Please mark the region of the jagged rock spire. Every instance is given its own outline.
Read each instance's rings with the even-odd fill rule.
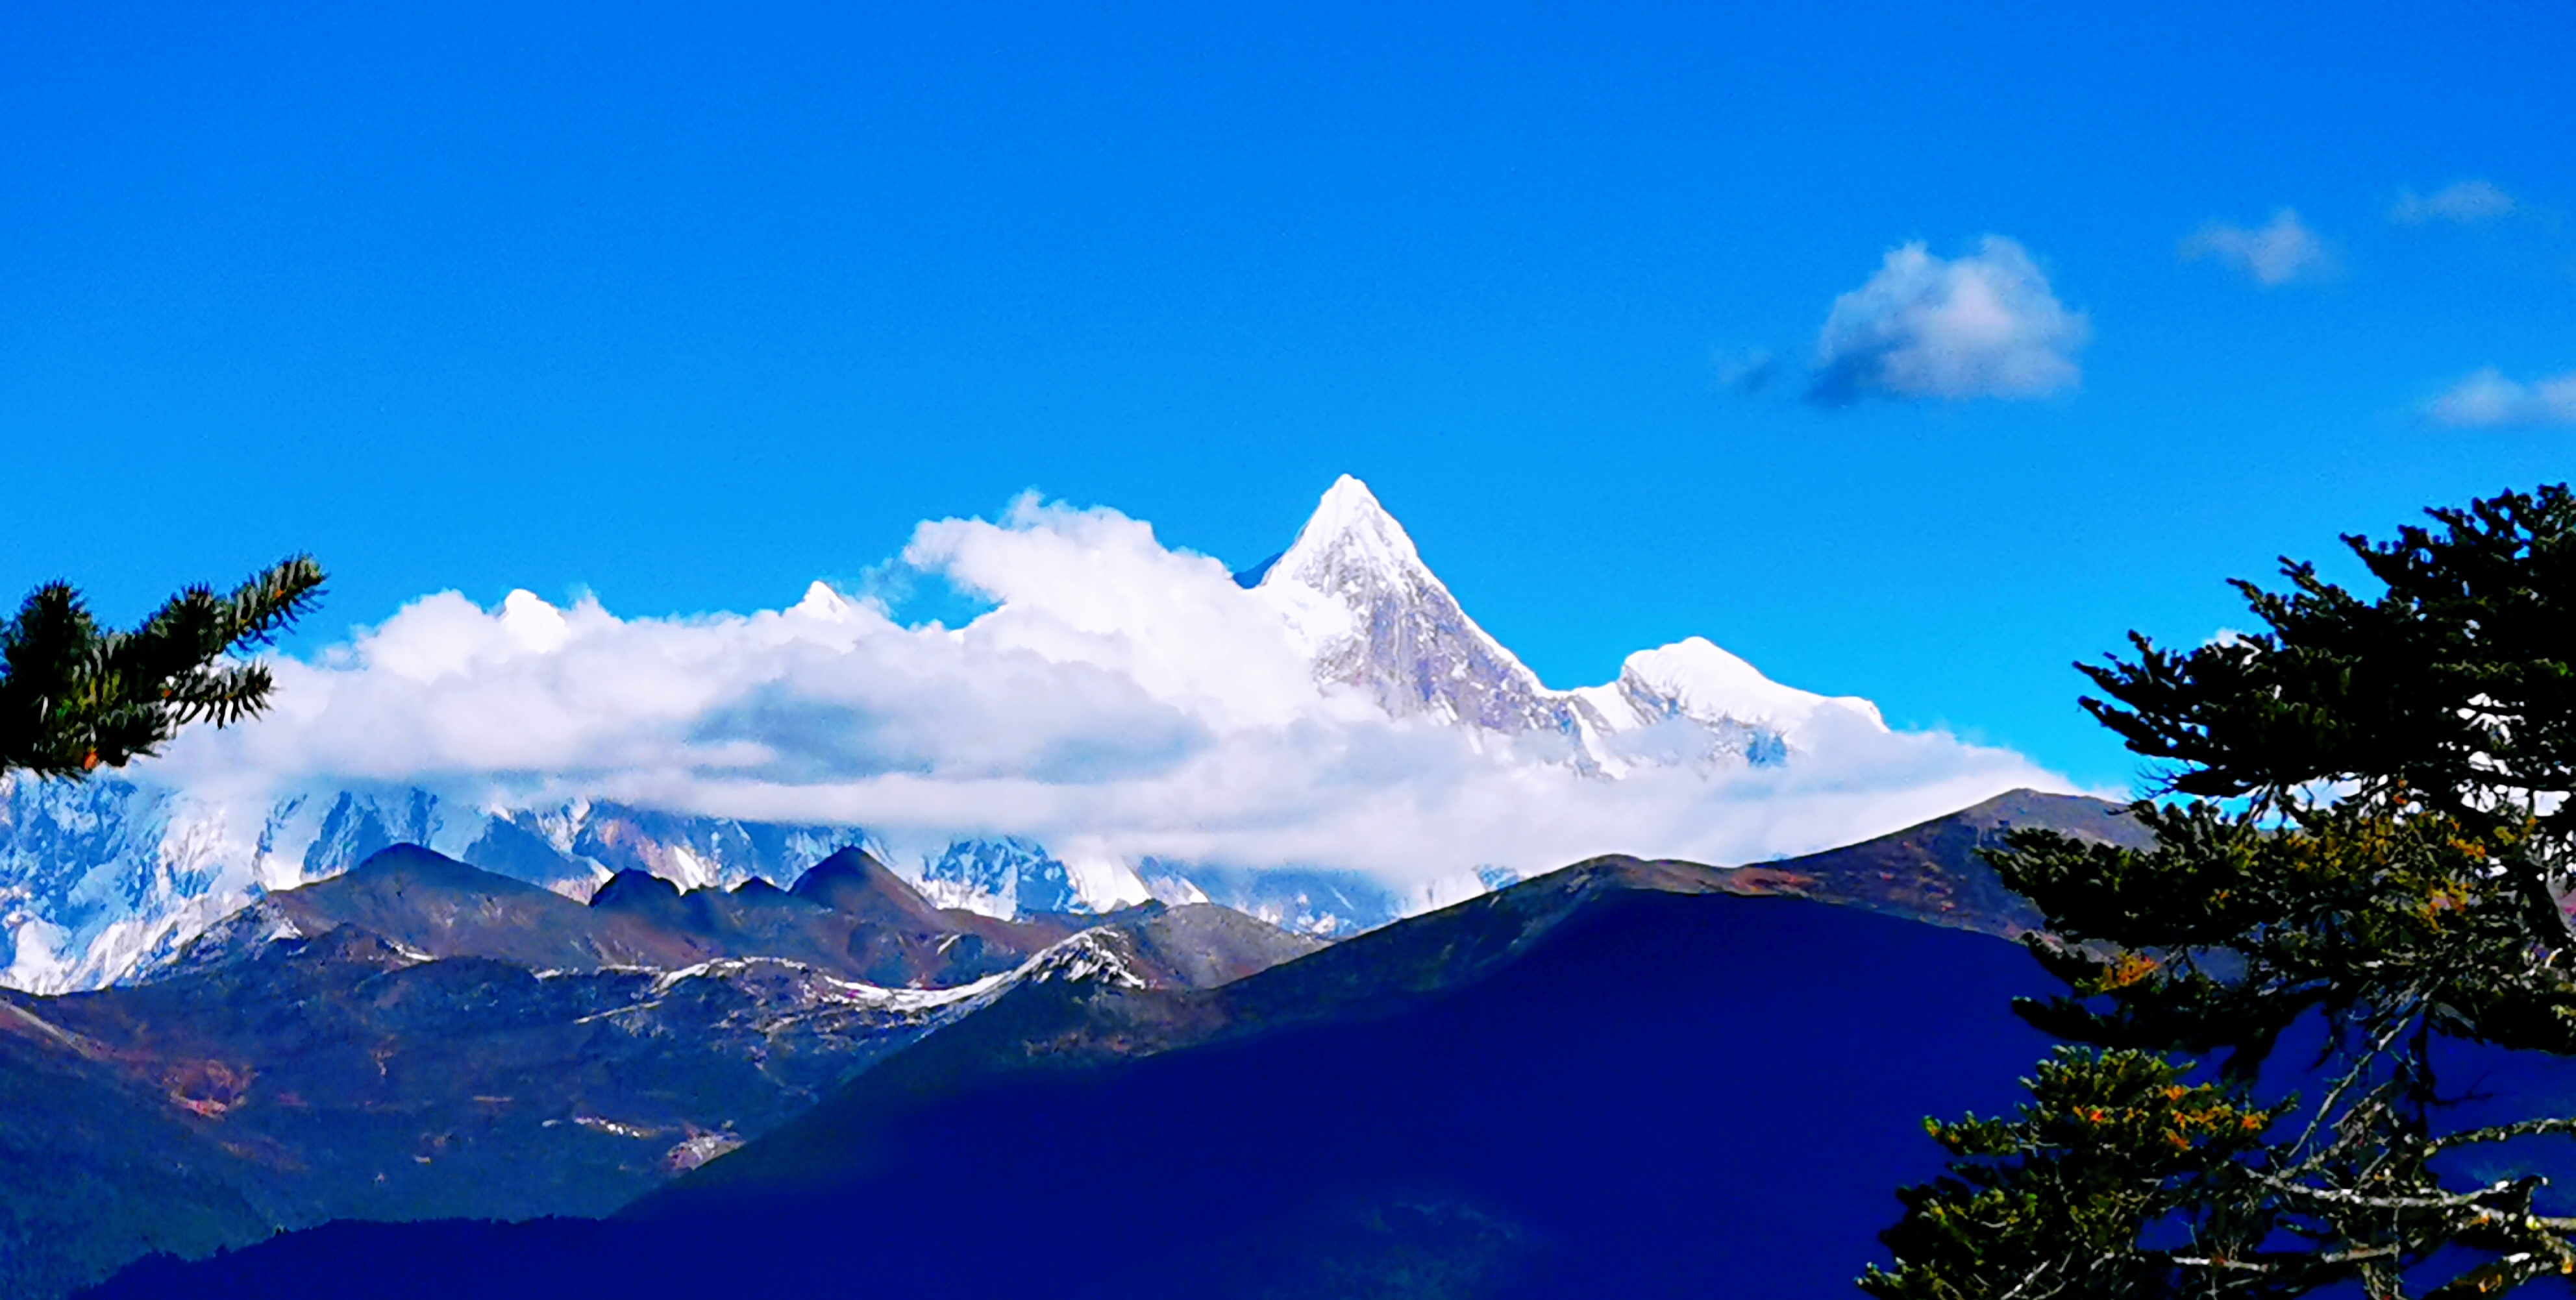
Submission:
[[[1267,572],[1258,589],[1277,602],[1314,657],[1317,680],[1363,689],[1397,718],[1425,714],[1502,733],[1541,731],[1575,736],[1579,725],[1570,702],[1549,693],[1530,670],[1469,618],[1449,591],[1422,561],[1410,537],[1363,482],[1345,474],[1326,492],[1294,543]]]
[[[1270,565],[1257,589],[1276,602],[1313,660],[1318,681],[1360,688],[1395,717],[1426,715],[1502,734],[1545,733],[1564,737],[1572,760],[1587,770],[1615,773],[1656,747],[1635,753],[1617,735],[1685,719],[1706,732],[1705,757],[1762,763],[1784,760],[1823,711],[1883,730],[1874,708],[1865,699],[1832,699],[1772,682],[1744,661],[1699,637],[1631,656],[1617,682],[1605,686],[1555,692],[1472,620],[1421,558],[1411,538],[1363,482],[1345,474],[1325,493],[1293,545]]]

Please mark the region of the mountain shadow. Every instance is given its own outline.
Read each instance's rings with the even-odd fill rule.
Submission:
[[[1938,1171],[1923,1115],[2006,1108],[2043,1041],[2007,1005],[2046,983],[2025,954],[1988,936],[1842,907],[1745,895],[1737,872],[1605,858],[1388,928],[1214,990],[1146,989],[1112,979],[1033,979],[858,1077],[805,1115],[602,1222],[335,1224],[192,1265],[147,1261],[97,1293],[108,1297],[362,1291],[372,1296],[649,1297],[776,1292],[1323,1297],[1646,1295],[1843,1296],[1898,1208],[1891,1189]]]

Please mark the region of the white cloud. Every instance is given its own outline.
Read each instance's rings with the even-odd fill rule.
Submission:
[[[2401,192],[2400,200],[2391,212],[2391,219],[2402,224],[2422,224],[2437,220],[2463,225],[2472,225],[2513,215],[2522,209],[2516,200],[2500,187],[2483,180],[2465,180],[2451,184],[2429,195],[2420,195],[2410,189]]]
[[[2083,314],[2068,311],[2055,297],[2043,273],[2018,242],[1988,235],[1974,253],[1951,261],[1930,255],[1919,241],[1890,251],[1878,272],[1863,287],[1837,297],[1818,340],[1809,398],[1823,405],[1845,405],[1867,396],[1949,399],[2038,397],[2073,389],[2081,380],[2074,356],[2087,342],[2090,328]]]
[[[681,619],[619,618],[589,599],[560,610],[522,591],[488,611],[451,592],[426,597],[312,661],[280,659],[274,711],[245,726],[191,730],[137,776],[239,803],[250,826],[269,797],[352,782],[417,784],[455,800],[521,805],[580,796],[756,820],[856,823],[891,839],[1019,833],[1068,851],[1134,863],[1148,856],[1239,867],[1326,866],[1369,871],[1412,893],[1486,864],[1533,872],[1611,850],[1727,862],[1812,850],[1906,825],[2019,785],[2066,786],[2019,756],[1937,734],[1827,727],[1782,767],[1648,766],[1619,781],[1585,776],[1469,729],[1391,717],[1350,689],[1318,686],[1275,604],[1237,586],[1218,561],[1163,546],[1140,520],[1022,500],[1001,521],[945,520],[919,525],[903,561],[997,603],[963,628],[908,627],[818,584],[790,609]]]
[[[2451,427],[2482,428],[2576,426],[2576,371],[2525,384],[2511,379],[2492,366],[2467,376],[2431,402],[2424,412],[2434,422]]]
[[[2263,228],[2251,229],[2219,222],[2211,222],[2180,245],[2185,259],[2215,258],[2244,272],[2266,287],[2319,278],[2331,273],[2335,264],[2322,242],[2293,209],[2283,208]]]

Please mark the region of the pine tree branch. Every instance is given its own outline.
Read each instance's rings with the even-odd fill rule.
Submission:
[[[184,726],[201,721],[225,726],[262,712],[275,685],[272,673],[261,663],[221,663],[224,657],[267,643],[315,606],[325,574],[309,556],[297,555],[262,571],[224,596],[200,585],[179,591],[133,631],[101,631],[74,587],[56,582],[36,589],[0,631],[0,771],[25,770],[46,777],[78,779],[102,766],[115,767],[156,752]]]
[[[2427,1144],[2428,1151],[2436,1152],[2458,1146],[2504,1141],[2527,1136],[2551,1134],[2576,1134],[2576,1119],[2544,1117],[2464,1131],[2429,1140]]]

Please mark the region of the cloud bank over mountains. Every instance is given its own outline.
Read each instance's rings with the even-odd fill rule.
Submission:
[[[1165,545],[1142,520],[1023,498],[998,521],[945,519],[919,525],[901,562],[991,599],[994,607],[961,627],[900,625],[880,605],[815,584],[791,607],[682,619],[620,618],[591,599],[560,609],[522,590],[487,610],[452,592],[425,597],[311,661],[279,660],[275,712],[243,727],[193,730],[135,776],[249,810],[299,789],[419,786],[453,802],[525,809],[576,797],[759,821],[857,824],[893,845],[981,835],[1035,838],[1068,862],[1165,860],[1253,869],[1304,865],[1366,871],[1427,900],[1486,865],[1529,872],[1612,850],[1731,863],[1828,846],[1948,811],[2017,785],[2066,786],[2019,756],[1939,734],[1889,731],[1866,704],[1782,687],[1703,639],[1636,656],[1618,684],[1552,692],[1466,618],[1363,486],[1345,478],[1271,579],[1247,589],[1216,560]]]

